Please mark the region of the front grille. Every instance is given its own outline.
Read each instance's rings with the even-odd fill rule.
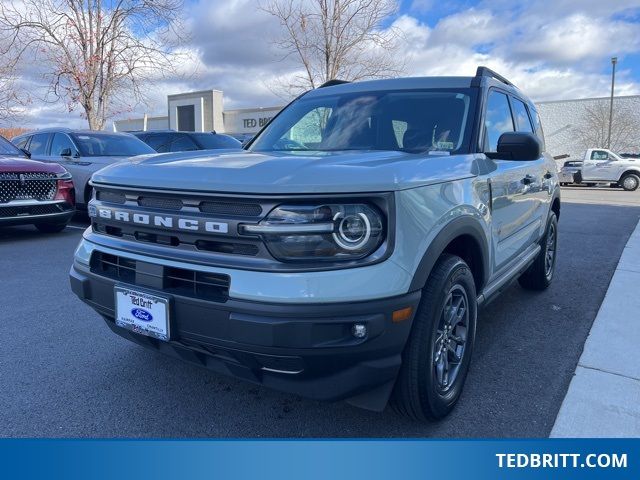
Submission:
[[[113,279],[131,283],[135,283],[136,263],[137,261],[118,256],[99,252],[95,252],[92,257],[91,266],[91,271]]]
[[[263,218],[264,214],[274,208],[278,200],[223,196],[212,196],[195,193],[130,190],[119,190],[114,188],[95,186],[95,207],[104,206],[114,212],[118,210],[120,217],[95,215],[91,218],[93,231],[99,234],[119,238],[126,241],[132,241],[206,254],[218,261],[233,261],[233,257],[243,257],[248,261],[259,261],[272,258],[260,238],[243,236],[239,233],[238,224],[244,222],[257,223]],[[178,228],[178,218],[185,218],[199,223],[199,229]],[[219,231],[205,230],[204,225],[207,222],[224,224],[224,228]],[[154,219],[162,217],[164,223],[155,223]],[[133,215],[139,215],[136,220]]]
[[[177,268],[171,268],[165,267],[164,274],[166,281],[166,291],[173,292],[186,296],[197,298],[203,298],[215,300],[223,302],[228,300],[230,280],[228,275],[215,274],[207,272],[195,271]]]
[[[183,296],[220,302],[225,302],[229,299],[230,277],[226,275],[172,267],[156,266],[161,270],[159,277],[161,284],[162,291]],[[91,257],[91,271],[96,274],[116,280],[143,287],[151,286],[137,281],[137,277],[143,278],[147,274],[141,264],[145,263],[119,256],[96,251]]]
[[[205,201],[200,204],[200,211],[207,213],[218,215],[225,215],[247,217],[258,217],[262,212],[262,208],[260,204],[213,201]]]
[[[48,204],[46,205],[36,205],[14,206],[0,206],[0,218],[7,218],[14,217],[44,215],[64,212],[64,207],[58,204]]]
[[[159,197],[155,197],[143,196],[138,199],[138,205],[153,208],[169,210],[173,210],[177,211],[182,209],[183,203],[180,199],[176,198]]]
[[[52,200],[55,196],[57,188],[56,174],[34,172],[18,173],[11,173],[5,172],[0,174],[0,203],[7,203],[16,200],[36,200],[43,201]]]
[[[124,204],[126,201],[126,195],[120,192],[104,191],[98,191],[96,195],[98,200],[110,203]]]

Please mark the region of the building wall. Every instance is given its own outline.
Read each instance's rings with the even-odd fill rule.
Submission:
[[[282,109],[282,107],[268,107],[270,108],[247,109],[230,110],[224,112],[224,132],[235,135],[252,134],[257,133],[266,123]]]
[[[610,97],[546,102],[536,103],[543,125],[548,152],[555,156],[567,154],[572,158],[581,157],[584,151],[588,148],[606,147],[605,142],[608,130]],[[614,97],[614,116],[612,140],[612,151],[635,153],[640,152],[640,95],[618,97]],[[601,145],[590,145],[583,137],[602,138]],[[600,122],[587,121],[588,116],[593,118],[594,114],[598,114]]]
[[[144,130],[144,118],[136,118],[134,119],[126,119],[114,121],[113,126],[114,131],[118,131],[122,132]],[[156,117],[147,117],[147,130],[164,130],[169,128],[169,120],[167,116],[158,116]]]

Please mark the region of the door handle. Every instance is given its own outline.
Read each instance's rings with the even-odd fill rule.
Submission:
[[[529,185],[534,182],[534,178],[533,176],[528,174],[520,181],[525,185]]]

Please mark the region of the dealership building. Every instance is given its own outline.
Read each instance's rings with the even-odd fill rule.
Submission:
[[[168,129],[186,131],[212,131],[239,136],[249,136],[258,132],[282,107],[254,108],[223,110],[223,92],[219,90],[208,90],[171,95],[167,96],[167,116],[147,116],[140,118],[114,121],[113,128],[118,131],[155,130]],[[543,123],[548,152],[555,156],[579,157],[586,148],[603,147],[605,145],[584,145],[592,138],[591,142],[597,142],[597,138],[607,138],[601,133],[608,130],[609,97],[537,102],[537,106]],[[616,149],[621,152],[640,153],[640,95],[634,96],[619,96],[614,98],[614,131],[611,137],[615,139]]]

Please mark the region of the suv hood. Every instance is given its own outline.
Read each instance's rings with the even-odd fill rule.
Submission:
[[[19,157],[10,157],[0,156],[0,172],[37,172],[54,173],[58,174],[66,171],[62,166],[52,163],[46,163]]]
[[[477,172],[475,155],[415,154],[391,151],[299,152],[274,152],[264,153],[244,151],[230,151],[213,154],[209,152],[172,153],[134,157],[128,162],[117,163],[101,169],[93,175],[92,180],[97,183],[147,188],[234,193],[279,194],[380,192],[405,189],[472,176]]]

